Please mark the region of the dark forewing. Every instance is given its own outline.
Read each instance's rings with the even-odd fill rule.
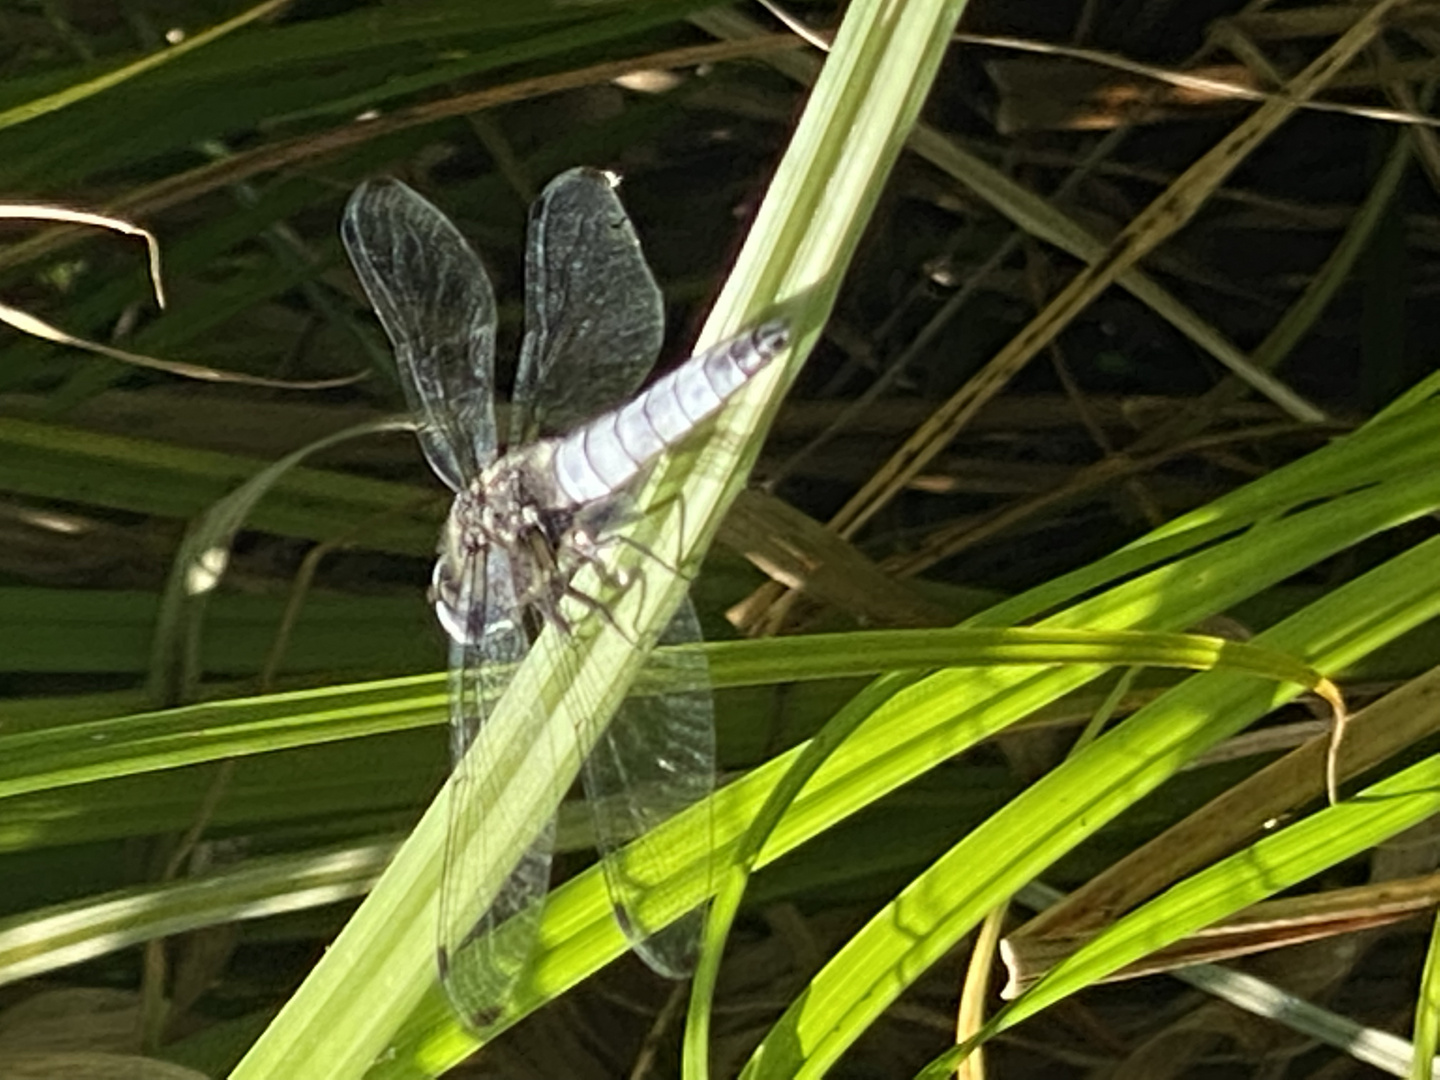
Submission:
[[[496,457],[493,365],[496,313],[493,291],[480,261],[458,230],[440,210],[398,180],[381,179],[362,184],[350,198],[342,222],[342,239],[356,272],[392,343],[407,402],[420,421],[419,438],[424,452],[436,474],[454,490],[460,490]]]
[[[477,1029],[486,1028],[502,1013],[516,982],[531,960],[549,877],[553,836],[553,819],[530,842],[496,894],[494,863],[503,856],[501,837],[530,835],[534,825],[509,819],[521,812],[497,785],[509,771],[506,765],[466,753],[508,684],[515,663],[522,659],[529,646],[516,600],[510,558],[500,550],[482,549],[461,571],[460,603],[472,612],[471,623],[478,630],[472,643],[452,641],[450,674],[451,750],[454,763],[447,844],[441,888],[438,954],[442,983],[458,1013]]]
[[[619,922],[637,953],[653,970],[673,978],[683,978],[693,970],[703,923],[703,908],[696,908],[663,928],[646,913],[645,904],[656,896],[656,886],[673,873],[698,867],[709,885],[711,828],[697,830],[698,844],[651,849],[644,858],[621,849],[676,814],[709,798],[715,787],[715,746],[713,704],[704,654],[697,651],[667,665],[677,675],[678,689],[651,696],[633,695],[627,699],[584,763],[583,777],[609,893]],[[660,638],[661,645],[697,642],[702,638],[693,604],[686,597]]]
[[[663,340],[663,304],[659,288],[644,260],[639,241],[606,173],[580,168],[567,171],[550,182],[532,208],[527,246],[526,285],[526,329],[517,376],[510,446],[522,445],[543,433],[563,431],[630,397],[652,368]]]

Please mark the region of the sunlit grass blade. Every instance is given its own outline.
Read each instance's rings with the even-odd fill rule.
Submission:
[[[204,703],[165,710],[56,724],[0,736],[0,798],[224,759],[442,724],[446,717],[445,675],[429,674]],[[1193,635],[1021,631],[895,631],[721,643],[704,646],[713,687],[724,688],[871,675],[884,671],[964,666],[1155,663],[1195,670],[1229,669],[1316,687],[1316,673],[1280,651]],[[637,681],[637,693],[696,688],[673,679],[687,664],[671,665],[663,648]],[[63,715],[61,704],[52,699],[35,704],[49,716]]]
[[[887,178],[919,113],[965,4],[964,0],[933,0],[896,7],[871,1],[850,6],[747,242],[707,322],[701,341],[716,340],[752,320],[777,299],[795,308],[798,334],[806,339],[796,353],[802,359],[827,318],[842,279]],[[705,494],[676,522],[676,533],[693,512],[700,520],[692,541],[680,540],[680,550],[691,551],[707,542],[760,446],[757,438],[780,405],[779,385],[772,385],[769,395],[744,402],[735,411],[734,428],[746,436],[744,455],[726,487]],[[709,1074],[709,1010],[723,944],[721,932],[708,936],[692,991],[683,1062],[684,1075],[701,1080]]]
[[[819,974],[757,1050],[744,1074],[749,1078],[819,1075],[868,1027],[891,1001],[996,906],[1108,821],[1173,775],[1186,761],[1287,699],[1291,692],[1243,677],[1216,673],[1187,680],[1050,773],[965,838],[872,919]],[[1440,560],[1440,543],[1433,541],[1409,551],[1259,636],[1263,643],[1305,655],[1320,668],[1334,669],[1440,612],[1440,591],[1415,591],[1416,578],[1432,579]]]
[[[1068,995],[1185,936],[1294,885],[1417,824],[1440,811],[1440,757],[1431,757],[1371,786],[1340,805],[1324,809],[1179,884],[1155,900],[1123,918],[1050,971],[1039,983],[985,1026],[981,1038],[991,1038]]]

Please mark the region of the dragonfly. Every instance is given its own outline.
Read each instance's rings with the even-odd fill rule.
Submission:
[[[605,569],[616,526],[631,513],[628,494],[663,451],[684,439],[788,346],[788,323],[774,319],[690,358],[639,393],[663,343],[663,302],[610,173],[579,167],[552,179],[531,208],[526,245],[525,322],[504,452],[497,436],[495,363],[497,311],[492,286],[479,257],[444,212],[393,178],[367,181],[354,192],[343,215],[341,240],[390,343],[424,457],[455,497],[439,541],[429,597],[450,644],[449,690],[452,808],[440,893],[437,956],[440,979],[455,1009],[471,1026],[482,1029],[498,1019],[534,952],[555,842],[553,818],[534,838],[489,903],[484,840],[499,831],[506,808],[493,777],[513,772],[513,763],[476,760],[489,742],[470,750],[517,665],[547,626],[572,640],[577,620],[589,614],[614,622],[603,602],[575,584],[577,572],[591,566],[594,579],[623,588],[634,584]],[[703,908],[663,927],[648,925],[641,914],[641,893],[619,852],[630,840],[712,794],[715,780],[713,704],[699,653],[676,690],[627,699],[582,764],[582,779],[612,909],[633,950],[656,972],[679,979],[691,973],[697,952]],[[686,598],[658,639],[663,644],[700,640],[694,606]],[[487,822],[466,821],[467,807],[487,805]],[[465,797],[465,789],[489,783],[489,799]],[[530,753],[552,753],[540,739]]]

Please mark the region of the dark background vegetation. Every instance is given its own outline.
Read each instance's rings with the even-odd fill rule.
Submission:
[[[685,18],[702,3],[298,2],[177,62],[0,131],[0,201],[114,210],[159,234],[170,304],[157,311],[135,240],[0,221],[0,299],[76,334],[150,355],[291,382],[360,376],[338,389],[290,390],[178,379],[0,331],[0,698],[4,732],[144,709],[159,597],[187,522],[261,466],[323,435],[403,408],[387,350],[342,256],[336,224],[347,193],[368,175],[399,174],[445,208],[481,252],[501,298],[503,358],[518,344],[525,208],[545,179],[575,163],[613,168],[668,303],[667,357],[686,356],[785,144],[804,94],[757,57],[563,90],[368,137],[355,118],[711,40]],[[862,554],[891,567],[944,531],[959,537],[910,584],[943,622],[1072,568],[1335,438],[1430,372],[1436,331],[1436,174],[1416,165],[1398,187],[1334,297],[1315,314],[1276,374],[1328,418],[1304,424],[1249,391],[1215,397],[1228,372],[1128,292],[1107,291],[855,539]],[[917,156],[901,156],[829,324],[776,425],[754,475],[769,493],[824,522],[943,398],[962,386],[1077,269],[1072,258],[1025,236],[995,269],[978,271],[1015,226]],[[407,434],[347,442],[309,464],[390,487],[280,488],[242,534],[201,638],[202,695],[233,694],[436,671],[444,650],[423,595],[444,499]],[[434,728],[248,759],[227,780],[218,806],[199,809],[220,774],[210,765],[9,800],[0,815],[0,913],[10,914],[158,877],[183,832],[199,819],[213,860],[403,831],[445,771],[442,731]],[[1084,169],[1054,204],[1100,236],[1112,235],[1233,126],[1246,107],[1227,100],[1155,104],[1167,85],[1096,64],[957,43],[943,68],[925,120],[1046,196]],[[1062,753],[1067,735],[992,746],[906,790],[756,881],[722,990],[716,1069],[730,1073],[810,971],[917,870]],[[1257,347],[1327,262],[1396,140],[1431,132],[1336,112],[1301,112],[1242,165],[1195,220],[1147,261],[1146,270],[1243,351]],[[1157,978],[1098,991],[1029,1025],[992,1052],[994,1076],[1345,1075],[1329,1052]],[[964,30],[1079,45],[1170,68],[1232,61],[1240,41],[1283,77],[1301,67],[1336,31],[1308,31],[1304,4],[1250,18],[1241,3],[972,3]],[[177,1009],[158,1053],[221,1072],[308,969],[349,910],[333,906],[199,934],[171,949]],[[0,6],[0,114],[164,48],[167,30],[199,31],[238,14],[233,2],[8,0]],[[474,1076],[627,1076],[653,1035],[659,1076],[673,1071],[674,1027],[651,1028],[669,989],[629,959],[514,1032],[472,1067]],[[1424,944],[1416,927],[1271,955],[1266,971],[1367,1022],[1404,1030]],[[852,1055],[843,1076],[907,1076],[948,1043],[959,964],[937,968]],[[720,697],[726,766],[745,769],[815,729],[847,689],[780,689]],[[1068,859],[1051,883],[1076,883],[1254,766],[1248,759],[1192,772]],[[1418,94],[1433,68],[1431,19],[1422,4],[1332,101],[1395,106],[1378,87],[1386,63],[1404,63]],[[1347,553],[1235,612],[1236,634],[1261,626],[1431,527],[1427,523]],[[733,634],[724,613],[765,579],[722,542],[696,586],[708,633]],[[143,975],[136,949],[0,991],[12,1010],[57,985],[135,991]],[[1069,488],[1077,472],[1168,428],[1175,440],[1109,486]],[[791,628],[874,623],[864,597],[798,606]],[[1423,641],[1367,671],[1367,681],[1395,680],[1431,663]],[[317,543],[327,546],[288,638],[275,648],[287,605]],[[841,7],[806,3],[793,12],[823,33],[837,25]],[[835,429],[841,409],[883,378],[889,389]]]

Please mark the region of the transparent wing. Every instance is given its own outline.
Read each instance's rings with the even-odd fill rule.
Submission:
[[[527,836],[535,825],[518,819],[525,811],[501,789],[498,780],[511,774],[504,764],[466,754],[529,647],[514,592],[511,559],[502,551],[490,550],[469,561],[461,573],[460,602],[470,613],[471,641],[452,641],[450,675],[451,751],[455,766],[449,827],[441,888],[437,956],[441,980],[458,1014],[477,1029],[484,1029],[500,1017],[516,983],[531,961],[549,878],[554,835],[553,817],[530,842],[504,839]],[[495,864],[515,863],[497,890]]]
[[[548,185],[531,209],[526,266],[526,329],[517,376],[510,446],[523,445],[543,433],[564,430],[630,397],[654,365],[663,340],[663,303],[659,289],[643,257],[639,241],[606,173],[584,168],[565,171]]]
[[[674,815],[710,797],[715,787],[715,746],[713,704],[704,656],[697,652],[674,665],[680,689],[650,696],[634,695],[626,701],[585,762],[583,777],[609,893],[617,918],[638,955],[655,971],[670,978],[685,978],[694,968],[705,911],[700,907],[662,928],[646,911],[656,898],[655,886],[673,872],[693,863],[701,847],[650,852],[644,860],[621,848]],[[659,639],[660,644],[682,644],[702,640],[693,604],[686,598]],[[704,875],[711,878],[709,827],[703,842]]]
[[[441,211],[398,180],[382,179],[361,184],[349,200],[342,221],[342,238],[355,271],[392,343],[407,402],[420,421],[419,440],[432,469],[451,489],[459,491],[496,457],[493,361],[497,310],[492,289],[480,260],[457,229]]]

